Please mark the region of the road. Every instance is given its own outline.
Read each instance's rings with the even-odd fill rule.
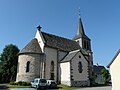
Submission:
[[[75,89],[78,90],[113,90],[111,88],[113,87],[109,86],[106,86],[104,87],[93,87],[85,88]],[[31,88],[28,89],[22,89],[24,88],[20,89],[21,88],[17,89],[9,89],[12,90],[36,90],[32,88],[30,89]],[[48,89],[51,90],[63,90],[61,89]]]
[[[75,90],[112,90],[112,87],[110,86],[106,86],[102,87],[93,87],[81,88]],[[37,90],[33,88],[9,88],[11,89],[4,87],[6,86],[1,85],[3,86],[0,85],[0,90]],[[61,89],[54,89],[55,90],[63,90]],[[49,89],[49,90],[53,90],[53,89]]]
[[[75,89],[78,90],[112,90],[112,87],[110,86],[106,86],[102,87],[93,87],[85,88]]]

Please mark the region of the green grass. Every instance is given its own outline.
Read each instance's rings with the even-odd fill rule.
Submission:
[[[25,86],[13,85],[7,85],[8,88],[31,88],[31,86]]]
[[[72,87],[60,84],[61,85],[57,85],[59,89],[66,90],[73,90],[78,88],[76,87]],[[25,86],[13,85],[9,85],[8,83],[7,87],[10,88],[30,88],[32,86]]]
[[[59,87],[59,88],[63,90],[73,90],[81,87],[74,87],[68,86],[61,84],[57,86]]]
[[[59,86],[58,84],[58,88],[64,90],[73,90],[78,88],[76,87],[72,87],[60,84]],[[30,88],[32,86],[25,86],[13,85],[9,85],[8,83],[7,87],[10,88]]]

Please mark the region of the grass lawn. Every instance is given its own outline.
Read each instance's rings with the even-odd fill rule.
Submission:
[[[59,88],[63,90],[72,90],[80,88],[81,87],[72,87],[60,84],[61,85],[58,85]]]
[[[8,88],[31,88],[31,86],[25,86],[13,85],[7,85]]]
[[[66,90],[73,90],[78,88],[76,87],[72,87],[60,84],[61,85],[57,85],[58,90],[59,89]],[[7,87],[10,88],[31,88],[31,86],[25,86],[13,85],[9,85],[8,83]]]
[[[60,84],[61,85],[57,85],[57,89],[68,90],[73,90],[81,87],[72,87]],[[31,88],[31,86],[23,86],[15,85],[11,85],[7,84],[6,87],[11,88]]]

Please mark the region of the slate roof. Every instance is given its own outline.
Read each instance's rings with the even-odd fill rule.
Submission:
[[[19,54],[24,53],[42,53],[42,52],[37,39],[35,38],[33,39],[21,50]]]
[[[67,62],[71,60],[79,51],[77,50],[78,51],[71,52],[60,62],[62,63],[63,62]]]
[[[85,34],[82,22],[81,17],[79,17],[78,30],[77,35],[72,39],[75,40],[81,38],[87,39],[90,40]]]
[[[68,39],[58,36],[50,34],[43,32],[41,32],[44,38],[46,43],[45,44],[46,46],[59,49],[65,51],[72,51],[80,49],[80,48],[79,44],[75,41]]]
[[[107,66],[108,69],[112,63],[113,63],[115,59],[118,55],[120,53],[120,49],[119,49],[111,61]]]
[[[94,65],[93,68],[94,73],[97,74],[102,74],[102,69],[106,68],[103,66],[98,66]]]
[[[76,35],[73,39],[74,40],[81,38],[84,38],[90,40],[86,35],[84,35],[78,34],[80,35]]]

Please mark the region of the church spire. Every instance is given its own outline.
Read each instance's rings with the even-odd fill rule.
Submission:
[[[76,36],[72,39],[75,40],[76,40],[80,38],[88,38],[85,33],[84,30],[81,18],[80,11],[79,9],[79,13],[78,24],[78,28]]]
[[[85,34],[82,22],[80,15],[80,14],[79,12],[79,15],[78,28],[76,36],[72,39],[77,42],[78,42],[78,43],[82,49],[86,50],[91,51],[91,45],[90,40],[86,34]]]
[[[82,22],[80,15],[79,16],[78,28],[77,35],[85,35],[85,34]]]

